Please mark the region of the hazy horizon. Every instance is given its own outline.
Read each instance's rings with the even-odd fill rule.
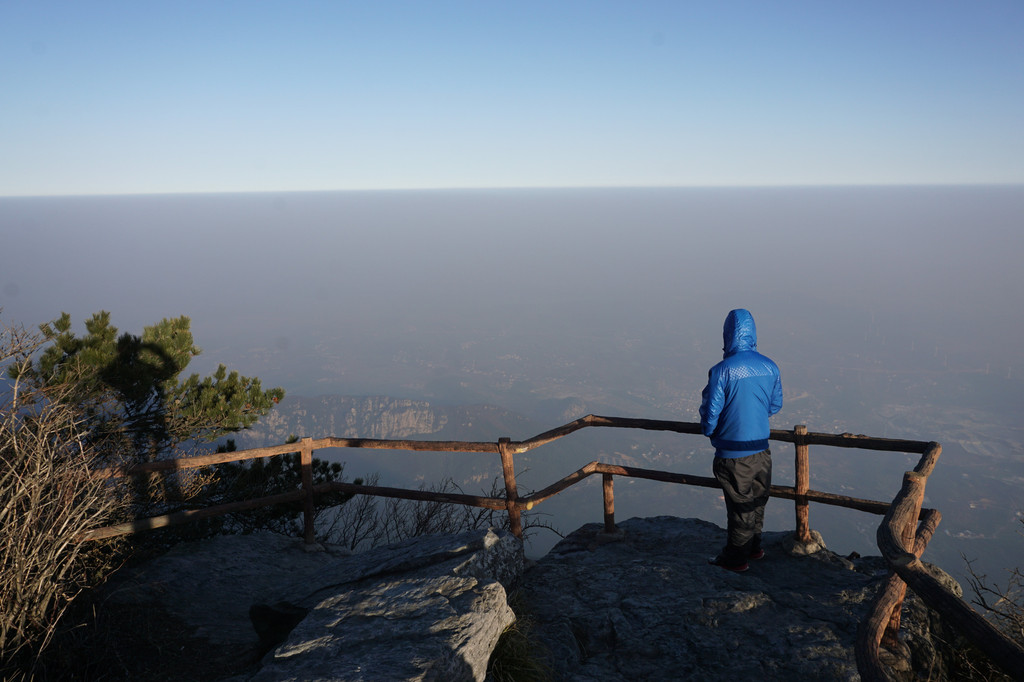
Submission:
[[[1024,187],[1024,181],[983,181],[916,182],[896,181],[885,182],[873,181],[851,182],[780,182],[709,184],[694,183],[680,184],[637,184],[619,183],[603,185],[598,184],[530,185],[445,186],[387,187],[355,189],[345,188],[224,190],[89,192],[54,192],[15,194],[0,194],[0,199],[21,200],[48,199],[76,199],[91,198],[106,199],[129,198],[210,197],[244,197],[276,195],[289,196],[341,194],[426,193],[553,191],[678,190],[736,190],[871,189],[896,189],[1015,188]]]

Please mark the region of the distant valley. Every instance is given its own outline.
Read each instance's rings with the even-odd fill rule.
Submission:
[[[911,426],[910,438],[927,437],[929,426],[946,451],[930,486],[927,504],[943,510],[943,523],[932,550],[932,559],[955,574],[963,567],[961,552],[974,559],[983,545],[983,565],[1000,569],[1015,563],[1019,511],[998,504],[997,499],[1012,497],[1022,475],[1015,443],[1000,438],[983,416],[930,406],[929,410],[882,405],[876,411],[868,432],[884,423],[890,438]],[[491,404],[453,405],[396,397],[327,395],[314,397],[289,396],[253,428],[235,436],[239,449],[281,444],[290,436],[482,441],[495,442],[501,437],[524,440],[590,412],[608,413],[577,398],[547,405],[559,419],[542,421]],[[709,476],[712,451],[703,438],[671,433],[608,429],[587,429],[517,457],[517,474],[523,494],[544,487],[593,460],[654,469]],[[403,487],[431,486],[448,477],[469,494],[484,494],[501,475],[500,460],[495,455],[348,449],[316,453],[330,460],[344,462],[347,479],[377,473],[382,484]],[[898,490],[902,472],[915,464],[912,456],[819,448],[812,450],[812,488],[886,501]],[[718,491],[617,478],[616,503],[618,518],[666,514],[714,519],[725,514]],[[873,553],[877,517],[815,505],[812,509],[812,525],[823,532],[835,550]],[[567,533],[583,523],[600,521],[600,479],[589,480],[538,507],[556,527]],[[775,445],[775,483],[792,486],[792,447]],[[809,398],[793,401],[789,416],[819,431],[842,432],[845,428],[823,428],[799,408],[819,410],[822,404]],[[774,528],[792,527],[792,504],[778,500],[769,506],[768,524]],[[548,533],[533,540],[536,552],[544,552],[557,538]],[[966,458],[974,463],[968,470],[962,466]]]

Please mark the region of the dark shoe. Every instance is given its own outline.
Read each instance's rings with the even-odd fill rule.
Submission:
[[[760,548],[754,551],[749,554],[748,559],[753,560],[758,560],[762,559],[765,555],[764,550]]]
[[[749,568],[747,562],[737,563],[727,563],[721,555],[708,559],[709,564],[721,567],[721,568],[739,573],[747,571]]]

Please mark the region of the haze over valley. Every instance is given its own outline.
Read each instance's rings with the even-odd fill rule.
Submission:
[[[730,308],[747,307],[758,322],[759,348],[782,368],[786,404],[772,426],[942,442],[943,452],[925,501],[944,515],[929,558],[956,575],[962,570],[961,552],[994,576],[1003,568],[1023,565],[1024,435],[1019,417],[1024,400],[1023,276],[1016,261],[1024,250],[1024,189],[1018,186],[936,187],[407,191],[57,198],[0,198],[4,253],[0,275],[2,321],[34,326],[67,311],[80,327],[91,313],[108,309],[120,330],[137,332],[162,318],[188,314],[201,354],[189,370],[208,374],[219,362],[288,391],[278,410],[238,440],[245,446],[281,443],[280,434],[522,440],[588,413],[695,421],[707,369],[721,357],[721,323]],[[593,460],[709,476],[712,451],[706,439],[678,434],[591,428],[521,457],[520,490],[539,489]],[[383,485],[419,485],[450,476],[468,493],[488,489],[501,464],[478,455],[437,455],[344,451],[329,455],[345,462],[348,478],[380,471]],[[914,457],[816,447],[811,449],[812,488],[873,499],[890,500]],[[670,514],[724,522],[724,508],[716,491],[616,479],[616,517]],[[877,517],[812,505],[811,522],[835,551],[873,553]],[[600,518],[600,483],[596,478],[539,507],[564,533]],[[792,447],[775,444],[776,483],[792,486]],[[793,504],[776,499],[769,506],[769,527],[791,528]],[[539,553],[557,539],[541,531],[531,540]]]

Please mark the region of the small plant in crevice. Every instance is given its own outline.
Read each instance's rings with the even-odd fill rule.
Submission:
[[[520,592],[514,591],[509,595],[508,602],[516,616],[516,620],[503,632],[491,656],[488,666],[488,678],[497,682],[550,682],[554,681],[553,672],[548,663],[550,652],[537,637],[534,630],[536,622]]]

